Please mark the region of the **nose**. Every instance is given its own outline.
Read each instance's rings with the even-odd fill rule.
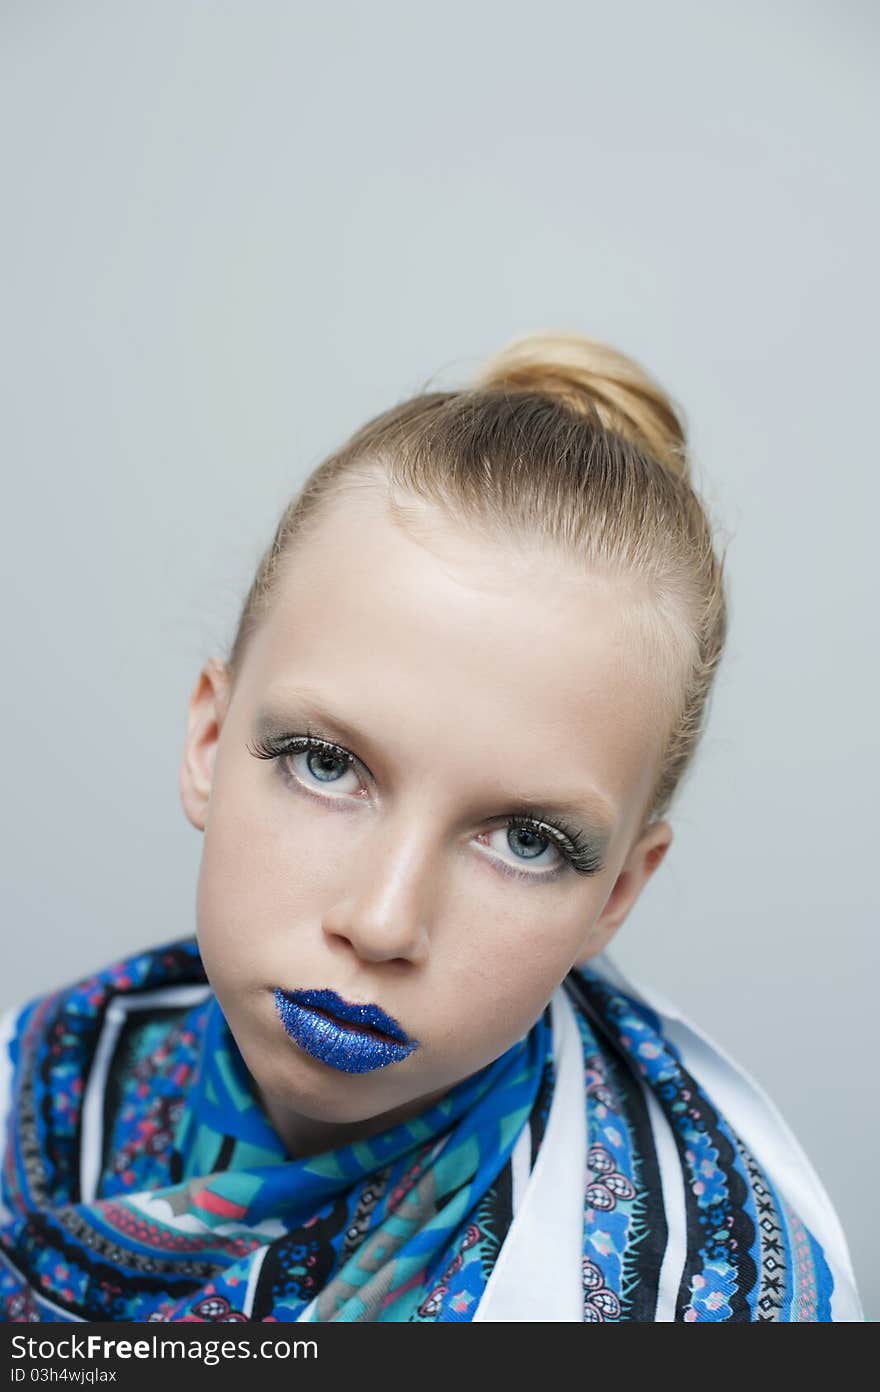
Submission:
[[[429,849],[426,844],[394,837],[393,828],[389,827],[385,836],[374,835],[365,842],[345,872],[343,894],[324,916],[323,925],[324,933],[333,945],[347,944],[358,957],[369,962],[400,960],[416,965],[426,961],[430,946],[430,919],[434,896]]]

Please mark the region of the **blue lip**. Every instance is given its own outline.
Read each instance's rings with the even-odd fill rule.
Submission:
[[[313,989],[285,993],[288,999],[308,1008],[316,1008],[327,1012],[343,1022],[348,1022],[377,1029],[403,1044],[412,1042],[397,1021],[388,1015],[376,1004],[358,1005],[347,1002],[334,991],[327,989]]]
[[[314,1057],[341,1071],[354,1072],[372,1071],[407,1057],[419,1044],[411,1039],[397,1022],[374,1004],[359,1006],[345,1001],[331,990],[310,990],[286,992],[276,987],[274,994],[276,1009],[285,1030],[293,1040]],[[387,1037],[379,1039],[363,1031],[363,1027],[380,1030]],[[320,1011],[325,1011],[336,1017],[331,1019]],[[362,1028],[347,1028],[345,1022]]]

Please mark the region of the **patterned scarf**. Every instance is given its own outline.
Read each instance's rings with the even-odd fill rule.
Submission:
[[[0,1321],[471,1321],[516,1211],[514,1165],[535,1167],[556,1084],[550,1007],[521,1041],[421,1114],[378,1135],[317,1155],[291,1160],[254,1094],[252,1081],[207,980],[194,936],[140,953],[20,1009],[9,1045],[12,1085],[0,1194]],[[656,1319],[672,1221],[663,1204],[671,1153],[685,1201],[673,1319],[689,1321],[830,1321],[833,1279],[821,1247],[681,1062],[654,1012],[583,967],[565,979],[583,1049],[588,1168],[584,1181],[583,1318],[588,1322]]]

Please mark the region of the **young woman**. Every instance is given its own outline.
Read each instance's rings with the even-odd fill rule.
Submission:
[[[691,484],[681,419],[655,381],[615,349],[574,335],[533,335],[508,346],[465,390],[423,393],[371,420],[315,471],[285,512],[249,591],[228,656],[206,661],[191,696],[181,774],[183,810],[203,837],[194,935],[160,944],[8,1013],[3,1023],[5,1140],[0,1235],[0,1308],[9,1320],[302,1321],[822,1321],[863,1319],[844,1238],[827,1194],[795,1139],[763,1092],[675,1008],[626,980],[604,953],[673,841],[667,811],[694,755],[726,634],[725,592],[705,510]]]

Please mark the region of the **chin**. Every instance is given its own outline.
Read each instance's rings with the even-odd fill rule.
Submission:
[[[267,1033],[261,1032],[261,1039],[254,1048],[240,1049],[247,1067],[262,1093],[270,1094],[275,1101],[317,1121],[354,1123],[405,1104],[413,1094],[412,1087],[404,1089],[402,1097],[399,1081],[407,1060],[362,1072],[351,1072],[334,1067],[311,1055],[286,1035],[279,1024]]]
[[[377,1074],[349,1074],[329,1067],[307,1056],[297,1055],[289,1067],[275,1067],[269,1076],[264,1069],[265,1082],[259,1083],[261,1095],[272,1099],[277,1106],[290,1109],[304,1119],[329,1124],[353,1125],[365,1122],[402,1107],[413,1100],[409,1092],[392,1094],[387,1086],[376,1088]]]

